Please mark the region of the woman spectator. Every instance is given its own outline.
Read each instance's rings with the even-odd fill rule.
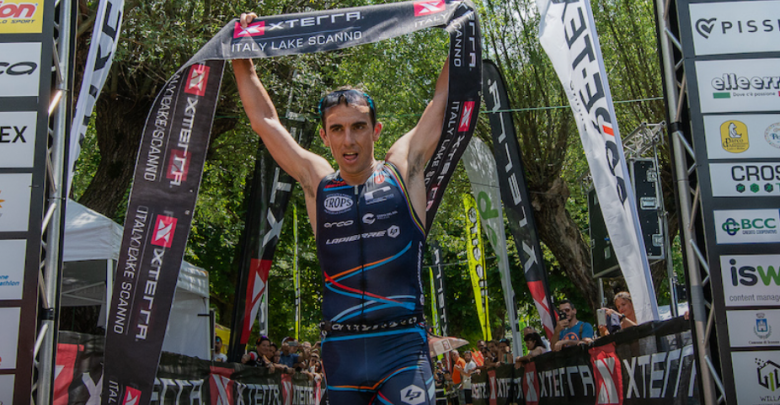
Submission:
[[[632,300],[630,294],[627,292],[618,292],[614,298],[614,303],[617,310],[615,310],[608,308],[603,308],[607,316],[610,317],[614,315],[617,315],[620,322],[621,329],[626,329],[637,325],[637,322]],[[609,332],[606,325],[599,325],[599,329],[601,336],[605,336],[609,334]]]
[[[547,352],[548,351],[545,346],[539,333],[533,332],[525,335],[524,340],[528,349],[528,354],[524,356],[520,356],[516,358],[515,363],[515,367],[516,369],[520,368],[527,363],[534,357]]]

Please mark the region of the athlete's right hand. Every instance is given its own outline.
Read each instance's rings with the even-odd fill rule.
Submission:
[[[246,29],[249,23],[250,23],[258,17],[256,13],[252,12],[248,12],[250,13],[242,13],[240,17],[240,24],[242,28]]]

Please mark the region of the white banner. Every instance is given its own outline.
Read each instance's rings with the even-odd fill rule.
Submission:
[[[757,346],[765,347],[768,346],[780,346],[780,310],[776,309],[769,310],[751,310],[727,311],[727,315],[730,344],[732,348],[753,348]]]
[[[504,293],[504,298],[512,333],[513,353],[522,353],[522,334],[519,328],[516,301],[511,281],[511,276],[508,261],[506,240],[496,163],[491,151],[480,139],[473,137],[463,156],[463,160],[482,221],[482,226],[496,254]]]
[[[0,325],[4,325],[0,330],[0,342],[4,342],[0,347],[0,370],[12,370],[17,368],[17,346],[19,334],[20,312],[22,308],[16,307],[10,307],[6,308],[0,308]]]
[[[0,175],[0,232],[27,232],[29,224],[32,180],[32,174],[24,174],[5,173]]]
[[[24,43],[4,43],[0,44],[0,97],[38,97],[39,93],[41,56],[41,43],[26,42]]]
[[[777,51],[778,30],[780,32],[780,4],[776,1],[757,1],[720,2],[713,2],[689,5],[691,30],[693,37],[694,47],[696,55],[708,55],[759,52],[772,52]]]
[[[587,0],[536,0],[541,17],[540,28],[540,41],[552,63],[566,92],[575,117],[609,235],[632,297],[637,319],[640,323],[658,319],[657,304],[631,186],[620,139],[618,127],[590,5]]]
[[[775,114],[736,115],[730,114],[728,115],[707,115],[703,117],[707,149],[708,159],[776,158],[780,158],[780,116]]]
[[[0,264],[0,300],[18,300],[22,299],[26,246],[27,240],[0,240],[0,256],[3,260]]]
[[[37,112],[33,111],[25,112],[0,112],[0,168],[29,168],[33,167],[34,161],[34,154],[36,134]]]
[[[124,0],[101,0],[97,12],[88,56],[70,133],[68,181],[65,195],[70,194],[75,165],[78,158],[96,100],[108,76],[117,45],[122,19]]]

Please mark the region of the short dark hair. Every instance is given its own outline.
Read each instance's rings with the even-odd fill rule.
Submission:
[[[372,126],[376,126],[376,109],[374,101],[365,91],[347,86],[343,86],[329,93],[323,97],[318,104],[318,112],[324,129],[325,126],[325,112],[329,109],[337,105],[342,104],[346,106],[350,104],[357,105],[362,105],[359,101],[365,102],[365,104],[370,109],[369,113],[371,120]]]
[[[216,342],[220,342],[221,344],[222,340],[220,336],[216,336],[215,339]]]
[[[545,347],[540,334],[536,332],[532,333],[530,333],[524,337],[524,341],[529,342],[527,341],[532,341],[535,343],[535,347]]]
[[[567,299],[563,299],[565,300],[562,300],[558,303],[558,307],[562,306],[560,305],[568,304],[570,305],[572,309],[576,309],[574,303]]]

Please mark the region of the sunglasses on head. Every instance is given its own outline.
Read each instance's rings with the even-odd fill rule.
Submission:
[[[328,94],[321,99],[318,104],[318,113],[322,121],[324,122],[324,112],[328,109],[342,103],[347,105],[351,104],[360,105],[360,101],[365,101],[370,109],[370,113],[373,123],[376,119],[376,111],[373,99],[367,93],[354,89],[345,89],[343,90],[337,90]]]

